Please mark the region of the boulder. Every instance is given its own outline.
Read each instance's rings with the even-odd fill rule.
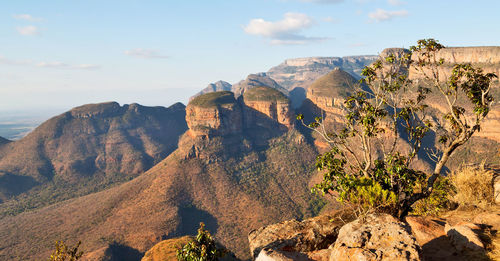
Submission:
[[[292,220],[266,226],[253,231],[249,233],[249,245],[251,253],[254,258],[265,248],[279,251],[298,252],[308,252],[323,249],[327,249],[337,238],[338,233],[340,229],[344,224],[339,215],[324,215],[302,221]],[[269,252],[262,254],[267,256]]]
[[[422,247],[422,256],[424,260],[432,261],[457,260],[458,253],[454,246],[451,243],[445,232],[445,227],[446,221],[437,218],[416,216],[411,216],[404,218],[411,228],[412,232],[420,246]]]
[[[421,249],[414,237],[411,233],[408,225],[387,214],[370,214],[364,219],[359,219],[347,224],[340,229],[336,243],[330,246],[332,250],[329,261],[354,260],[421,260]]]
[[[418,243],[422,246],[435,239],[441,237],[446,236],[444,228],[444,222],[440,220],[432,219],[431,217],[413,216],[409,216],[405,218],[405,220],[411,228],[411,230],[416,239]]]
[[[451,242],[459,252],[467,252],[471,250],[474,251],[484,251],[484,245],[481,241],[478,235],[473,230],[471,227],[465,224],[460,224],[453,226],[446,224],[445,231]]]

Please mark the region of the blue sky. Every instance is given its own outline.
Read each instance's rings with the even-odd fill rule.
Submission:
[[[408,47],[418,39],[433,37],[448,46],[500,45],[498,12],[500,1],[492,0],[461,1],[457,0],[268,0],[129,1],[93,0],[29,1],[18,0],[0,2],[0,112],[39,111],[50,110],[62,112],[77,105],[114,100],[122,104],[136,102],[146,105],[168,106],[177,101],[185,103],[190,96],[210,83],[219,80],[235,83],[251,73],[265,71],[288,58],[316,56],[336,56],[377,54],[386,47]]]

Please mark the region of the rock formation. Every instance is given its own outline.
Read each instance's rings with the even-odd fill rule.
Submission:
[[[242,133],[243,129],[250,129],[256,127],[262,127],[268,129],[278,128],[282,130],[286,130],[293,127],[294,123],[293,118],[293,113],[291,108],[289,99],[282,93],[272,88],[260,86],[248,90],[244,93],[241,99],[236,100],[232,92],[218,92],[208,93],[194,98],[188,105],[186,109],[186,120],[189,127],[189,132],[192,137],[197,137],[208,138]]]
[[[389,215],[385,214],[374,215],[372,214],[367,216],[364,220],[357,220],[345,225],[340,229],[338,237],[334,245],[330,247],[332,250],[330,257],[330,261],[355,260],[368,260],[372,261],[379,260],[421,260],[421,249],[412,235],[408,226]]]
[[[267,249],[272,249],[273,251],[290,252],[300,252],[304,253],[327,248],[334,243],[337,238],[340,229],[344,224],[343,220],[339,212],[320,216],[302,221],[292,220],[287,221],[262,227],[249,233],[248,237],[251,253],[254,258],[258,256],[261,251]]]
[[[355,77],[360,77],[361,70],[366,66],[370,64],[379,57],[375,55],[367,55],[363,56],[330,57],[315,57],[290,59],[286,60],[281,64],[270,69],[267,74],[279,84],[288,90],[292,90],[298,87],[306,89],[316,80],[325,75],[335,68],[340,68]]]
[[[245,125],[248,129],[256,125],[260,125],[266,127],[273,127],[273,122],[278,123],[280,128],[291,128],[294,126],[293,113],[290,104],[290,100],[282,93],[272,88],[262,86],[256,87],[246,91],[243,95],[243,102],[245,106]]]
[[[193,137],[197,136],[207,138],[218,136],[241,133],[242,129],[242,112],[241,105],[236,101],[232,92],[226,91],[221,92],[214,92],[205,94],[194,98],[188,105],[186,109],[186,120],[189,128],[189,132]]]
[[[335,68],[335,69],[313,82],[307,91],[307,98],[325,113],[335,115],[339,117],[342,116],[343,112],[342,108],[344,104],[345,98],[355,92],[357,87],[359,88],[358,84],[354,77],[339,68]]]
[[[232,86],[230,83],[223,81],[217,81],[217,82],[209,84],[208,86],[196,94],[189,98],[191,100],[200,95],[212,92],[225,91],[231,91]]]
[[[287,96],[289,95],[288,90],[279,85],[279,84],[265,73],[258,73],[256,74],[251,74],[245,79],[232,86],[232,90],[237,98],[238,97],[248,90],[257,87],[263,86],[272,88],[277,90],[281,92]]]

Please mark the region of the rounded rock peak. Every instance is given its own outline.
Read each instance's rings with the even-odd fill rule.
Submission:
[[[321,77],[311,84],[308,89],[308,93],[317,96],[340,97],[345,97],[349,96],[354,88],[358,83],[354,77],[348,73],[337,67],[331,71],[327,74]]]
[[[234,93],[229,91],[219,91],[217,92],[212,92],[200,95],[194,98],[189,102],[188,106],[204,107],[205,108],[211,107],[215,107],[226,104],[232,104],[236,103],[236,99],[234,97]]]
[[[273,88],[268,87],[264,86],[259,86],[250,89],[243,93],[243,99],[246,101],[278,101],[289,102],[289,99],[281,92]]]
[[[113,115],[119,112],[121,108],[121,106],[116,102],[103,102],[105,103],[88,104],[76,107],[70,110],[71,115],[75,117],[82,117],[101,116],[106,116]]]

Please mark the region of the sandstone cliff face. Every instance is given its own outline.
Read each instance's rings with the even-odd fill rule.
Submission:
[[[256,87],[246,92],[243,96],[243,102],[245,106],[245,126],[248,127],[255,125],[272,128],[273,124],[269,120],[273,121],[279,124],[282,129],[292,128],[294,123],[293,118],[293,113],[290,104],[290,100],[281,93],[271,88],[265,87]]]
[[[360,77],[360,73],[363,67],[369,65],[379,57],[371,54],[364,56],[331,57],[314,57],[290,59],[286,60],[281,64],[270,69],[267,74],[283,87],[289,90],[299,87],[306,89],[316,80],[325,75],[333,69],[338,67],[356,77]]]
[[[199,96],[192,100],[188,105],[186,109],[186,120],[191,136],[196,137],[210,138],[210,137],[241,133],[242,129],[242,110],[240,104],[235,100],[232,92],[215,92]]]
[[[328,114],[332,114],[330,117],[342,115],[342,107],[346,97],[350,95],[354,90],[356,83],[356,81],[354,77],[339,68],[336,68],[326,75],[320,78],[313,83],[307,91],[307,95],[306,97],[320,109]]]

